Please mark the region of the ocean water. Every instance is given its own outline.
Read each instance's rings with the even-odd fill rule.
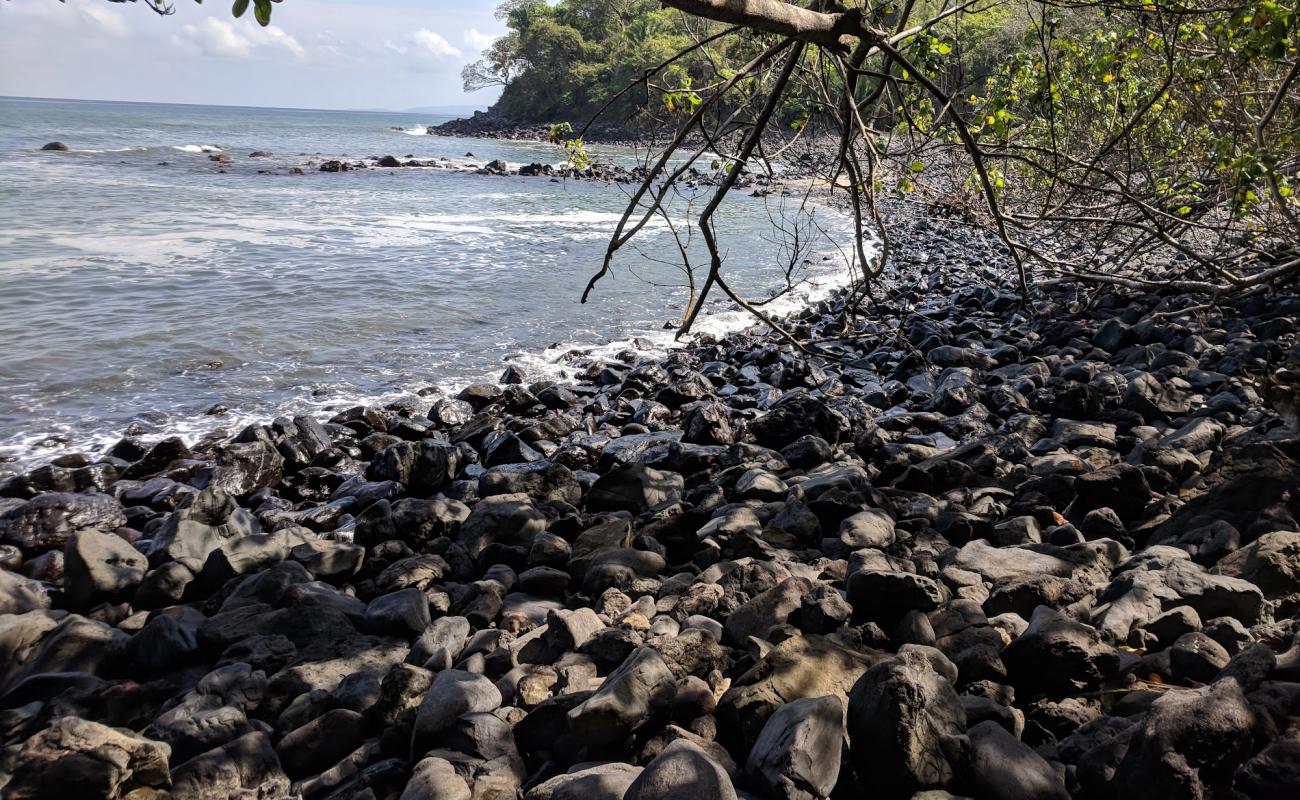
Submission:
[[[564,377],[570,350],[617,351],[633,339],[647,353],[674,346],[665,324],[680,317],[688,292],[668,224],[657,220],[619,259],[588,305],[578,302],[626,202],[626,188],[592,182],[476,175],[471,169],[497,157],[511,164],[561,162],[564,153],[548,144],[425,136],[424,127],[447,118],[397,113],[313,111],[0,98],[0,410],[0,455],[30,466],[71,450],[96,455],[136,423],[150,436],[179,433],[189,438],[289,413],[327,414],[350,405],[398,397],[431,385],[453,390],[471,382],[497,379],[507,362],[518,363],[532,379]],[[771,223],[787,217],[798,199],[754,198],[737,191],[718,216],[729,276],[753,298],[783,287],[789,253]],[[846,223],[829,211],[818,211],[817,224],[802,230],[810,262],[800,267],[801,283],[768,310],[788,311],[845,283],[849,265],[830,254]],[[446,159],[444,167],[320,173],[313,164],[329,158],[386,156]],[[721,300],[710,307],[698,330],[715,334],[747,326],[754,320]],[[678,228],[707,195],[677,198],[672,207]],[[632,163],[635,152],[596,147],[599,160]],[[42,152],[40,146],[55,139],[69,145],[69,152]],[[220,416],[203,414],[216,403],[230,408]]]

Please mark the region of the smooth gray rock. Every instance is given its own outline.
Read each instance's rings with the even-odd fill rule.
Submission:
[[[593,695],[568,712],[569,725],[574,734],[584,741],[594,743],[607,743],[619,741],[671,707],[676,692],[674,675],[658,652],[648,647],[638,647],[608,676]]]
[[[952,685],[957,668],[935,649],[905,644],[897,655],[872,667],[856,682],[849,696],[848,723],[851,762],[859,780],[882,798],[907,798],[919,790],[945,788],[961,774],[969,756],[965,711]]]
[[[412,733],[412,750],[415,755],[422,755],[428,751],[430,740],[449,729],[463,714],[493,711],[501,705],[502,697],[500,692],[492,681],[485,676],[461,670],[449,669],[438,673],[425,695],[417,712]]]
[[[613,762],[580,768],[578,764],[569,772],[553,777],[534,787],[525,794],[524,800],[622,800],[630,786],[642,772],[642,768],[631,764]]]
[[[1052,766],[1030,747],[1019,740],[996,721],[988,720],[972,726],[968,732],[971,745],[970,780],[976,796],[990,800],[1069,800],[1070,796],[1060,776]]]
[[[737,800],[737,794],[730,778],[722,766],[697,745],[684,738],[671,743],[654,759],[645,768],[627,789],[624,800]]]
[[[477,557],[489,544],[500,543],[519,546],[526,549],[531,546],[534,536],[546,530],[546,517],[531,505],[526,495],[515,494],[507,495],[503,494],[483,499],[473,508],[468,517],[461,525],[457,536],[459,541],[472,556]]]
[[[884,549],[893,544],[895,539],[895,527],[893,518],[887,513],[879,509],[871,509],[848,516],[841,524],[839,530],[839,540],[851,549],[870,548]]]
[[[214,488],[210,488],[193,495],[189,503],[173,513],[152,540],[150,558],[165,560],[192,560],[197,565],[202,565],[211,553],[229,540],[262,532],[260,526],[254,517],[239,506],[232,497]]]
[[[845,737],[845,701],[835,694],[821,697],[797,699],[779,708],[767,721],[747,760],[746,771],[768,797],[790,800],[822,800],[830,795],[839,778],[842,745]]]
[[[430,626],[431,620],[428,601],[423,592],[417,588],[409,588],[374,598],[367,607],[365,614],[366,629],[374,633],[407,637],[420,635]]]
[[[660,505],[680,500],[685,484],[680,474],[654,469],[638,462],[619,466],[602,475],[589,490],[586,501],[588,511],[623,510],[639,513]]]

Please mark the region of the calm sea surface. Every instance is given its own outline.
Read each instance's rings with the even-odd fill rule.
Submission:
[[[664,262],[677,252],[664,223],[652,226],[585,306],[577,302],[626,201],[625,189],[590,182],[474,175],[469,167],[500,158],[512,164],[561,161],[564,155],[549,145],[425,136],[422,127],[448,118],[396,113],[310,111],[0,98],[0,453],[30,465],[74,449],[95,455],[136,422],[150,435],[180,433],[189,437],[287,413],[320,413],[437,384],[451,388],[498,376],[510,360],[538,379],[563,375],[562,353],[573,347],[617,347],[636,336],[647,351],[670,345],[663,323],[680,316],[686,293],[682,270]],[[720,216],[729,272],[756,297],[780,284],[783,255],[770,226],[783,201],[747,198],[739,191]],[[379,169],[326,175],[307,163],[346,156],[353,159],[386,155],[448,159],[446,168]],[[843,281],[844,263],[813,258],[810,283],[782,303],[788,308]],[[701,328],[716,332],[748,325],[748,317],[719,303]],[[632,152],[594,148],[600,159],[630,161]],[[41,152],[40,146],[55,139],[69,145],[70,152]],[[231,409],[222,417],[202,414],[217,402]]]

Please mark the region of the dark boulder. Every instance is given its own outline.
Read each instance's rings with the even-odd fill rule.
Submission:
[[[626,510],[639,513],[664,504],[678,501],[682,495],[684,484],[682,476],[675,473],[654,469],[643,464],[635,463],[621,466],[611,470],[600,477],[589,491],[586,506],[590,511],[617,510]]]
[[[1042,695],[1057,697],[1069,696],[1084,690],[1093,690],[1117,676],[1120,664],[1119,653],[1112,647],[1104,643],[1096,630],[1046,606],[1040,606],[1033,612],[1028,628],[1002,651],[1001,656],[1013,685],[1027,697]]]
[[[39,495],[0,514],[0,542],[17,546],[30,555],[38,554],[51,549],[60,549],[81,531],[90,530],[108,533],[126,524],[127,520],[122,505],[111,496],[96,493],[74,494],[51,492]]]
[[[100,601],[119,599],[133,590],[144,578],[148,565],[148,559],[130,544],[117,535],[85,529],[68,542],[65,549],[64,593],[71,607],[86,608]]]
[[[749,429],[755,440],[762,446],[779,449],[806,435],[815,435],[832,444],[839,442],[845,434],[846,425],[843,417],[820,400],[806,394],[793,394],[782,400],[766,414],[753,422]]]
[[[908,798],[920,790],[946,788],[963,774],[970,750],[964,708],[951,684],[957,673],[956,668],[935,649],[906,644],[898,654],[869,669],[855,684],[849,696],[848,719],[851,763],[862,785],[872,787],[874,795],[883,798]]]

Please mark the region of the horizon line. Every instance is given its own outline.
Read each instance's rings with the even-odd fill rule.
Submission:
[[[326,108],[216,103],[203,103],[139,100],[113,100],[92,98],[53,97],[0,94],[0,100],[39,101],[160,105],[267,110],[339,112],[387,114],[395,113],[406,114],[433,113],[437,112],[376,108]],[[465,109],[473,112],[486,109],[472,105],[459,106],[452,104],[442,105],[418,106],[412,108],[428,108]]]

